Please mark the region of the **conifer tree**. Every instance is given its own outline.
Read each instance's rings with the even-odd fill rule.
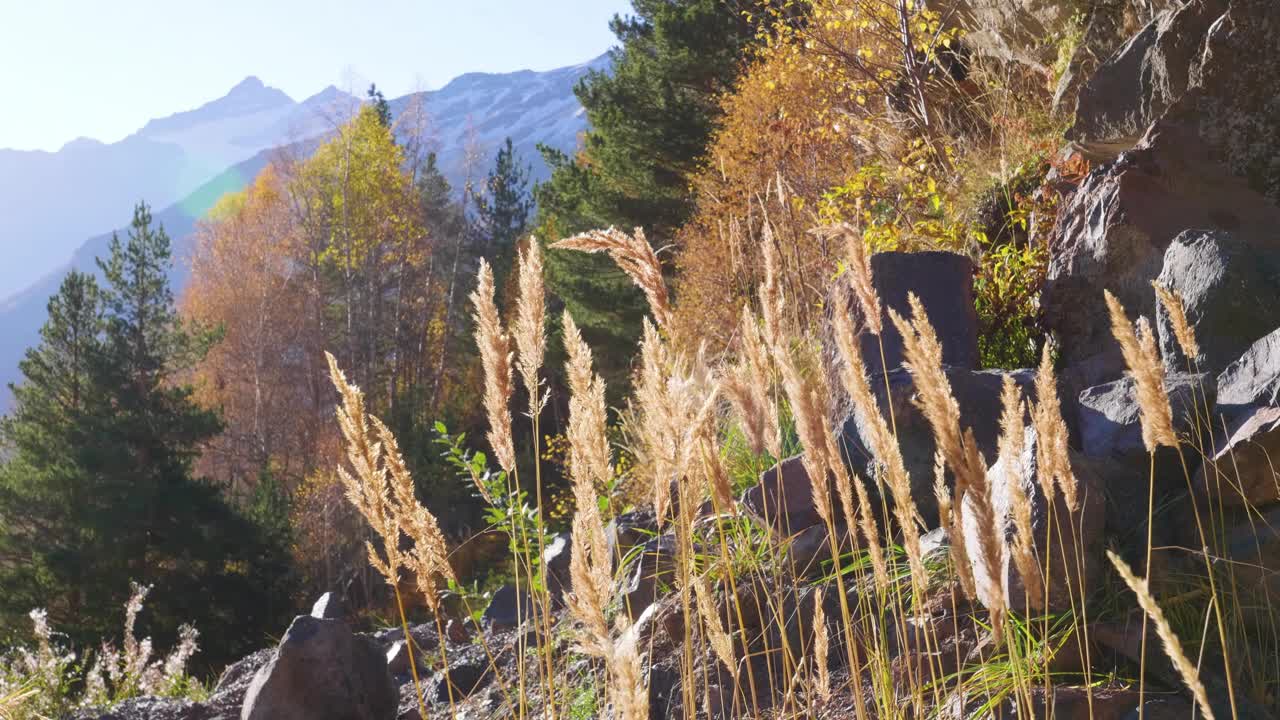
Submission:
[[[633,0],[633,14],[615,17],[610,26],[621,45],[611,51],[611,70],[591,73],[574,88],[591,124],[579,153],[574,158],[551,148],[539,148],[551,170],[551,178],[537,188],[537,234],[549,242],[594,228],[616,226],[628,232],[640,225],[655,245],[669,244],[673,232],[689,217],[694,202],[687,179],[698,166],[720,119],[720,97],[731,89],[743,67],[746,50],[757,38],[750,0]],[[628,379],[628,366],[646,309],[643,297],[607,257],[566,251],[547,253],[548,288],[564,302],[592,347],[609,349],[611,354],[596,359],[612,391],[625,391]]]
[[[216,415],[191,401],[192,388],[179,380],[210,340],[183,327],[174,312],[167,277],[171,249],[163,228],[153,227],[149,208],[140,203],[125,241],[113,235],[109,257],[98,264],[107,284],[101,290],[89,275],[70,274],[53,300],[39,346],[28,351],[22,366],[25,381],[14,388],[16,408],[0,429],[7,460],[0,472],[0,612],[6,622],[37,606],[47,608],[54,623],[79,642],[93,643],[113,632],[132,581],[155,586],[147,630],[160,641],[173,640],[181,623],[192,622],[202,631],[207,660],[224,660],[258,642],[263,633],[277,628],[289,596],[279,587],[284,550],[208,483],[193,477],[192,464],[201,445],[221,429]]]
[[[515,244],[527,231],[533,203],[529,190],[530,166],[521,164],[509,136],[496,155],[495,163],[484,184],[484,191],[474,198],[477,217],[477,229],[484,244],[484,254],[490,256],[498,276],[504,278],[511,266]]]
[[[392,115],[390,106],[384,95],[376,86],[376,84],[371,84],[367,92],[367,97],[373,108],[381,125],[386,128],[390,128],[392,124]]]

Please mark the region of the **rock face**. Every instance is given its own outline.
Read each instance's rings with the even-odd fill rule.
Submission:
[[[913,401],[916,391],[914,380],[907,370],[899,369],[888,372],[888,390],[886,395],[884,378],[873,378],[870,383],[881,412],[888,419],[892,409],[892,417],[904,463],[911,480],[913,497],[926,523],[932,527],[937,521],[936,500],[933,493],[935,441],[931,426]],[[994,460],[999,433],[1000,397],[1004,377],[1007,373],[1022,387],[1024,395],[1031,394],[1034,377],[1032,371],[977,371],[959,368],[947,368],[946,373],[965,425],[972,428],[983,456]],[[874,476],[876,459],[871,451],[866,423],[860,411],[854,411],[843,421],[840,442],[842,453],[853,471],[865,478]]]
[[[1203,49],[1205,35],[1211,24],[1226,10],[1227,0],[1194,0],[1183,6],[1167,10],[1154,19],[1100,66],[1081,90],[1076,107],[1074,125],[1068,132],[1068,138],[1088,145],[1128,149],[1163,112],[1186,91],[1197,54]]]
[[[1136,392],[1136,384],[1130,376],[1119,380],[1086,389],[1079,397],[1079,422],[1082,450],[1086,456],[1130,460],[1139,460],[1147,454],[1141,435],[1140,413]],[[1166,376],[1165,385],[1173,412],[1176,432],[1190,430],[1189,414],[1193,412],[1200,388],[1204,388],[1212,404],[1214,385],[1207,374],[1172,373]]]
[[[812,485],[801,456],[794,456],[783,461],[761,474],[758,484],[745,491],[741,499],[742,505],[759,521],[781,536],[789,536],[822,522],[813,504]]]
[[[1202,352],[1197,366],[1200,370],[1216,374],[1238,358],[1256,341],[1280,325],[1280,259],[1276,252],[1267,252],[1239,241],[1231,233],[1188,230],[1177,236],[1166,251],[1158,282],[1182,297],[1188,319],[1194,328]],[[1175,338],[1168,315],[1162,305],[1157,305],[1156,315],[1161,351],[1169,370],[1185,370],[1188,366]]]
[[[326,592],[314,603],[311,612],[312,617],[323,619],[345,619],[347,614],[346,605],[341,596],[334,592]]]
[[[564,594],[570,590],[572,585],[570,571],[572,549],[571,532],[563,532],[554,535],[547,539],[542,556],[543,567],[545,571],[547,586],[553,601],[558,602],[562,599]]]
[[[507,584],[496,590],[483,615],[482,621],[494,630],[500,632],[515,628],[532,618],[534,613],[533,598],[525,588],[517,589],[513,584]]]
[[[990,607],[995,592],[1003,593],[1005,607],[1018,609],[1027,607],[1026,583],[1012,559],[1011,551],[1016,532],[1013,516],[1011,483],[1017,483],[1030,502],[1034,550],[1042,573],[1048,571],[1049,591],[1046,598],[1049,610],[1058,611],[1072,607],[1073,598],[1077,604],[1092,588],[1100,568],[1101,550],[1106,512],[1102,482],[1074,451],[1070,451],[1076,506],[1072,508],[1060,490],[1047,499],[1038,480],[1038,436],[1032,427],[1024,430],[1024,448],[1011,473],[1007,472],[1004,459],[999,459],[988,471],[994,510],[1007,549],[995,574],[1002,586],[993,588],[984,578],[989,577],[984,560],[972,550],[979,547],[979,526],[970,500],[966,498],[962,520],[981,602]],[[1049,532],[1051,521],[1055,531]]]
[[[672,584],[676,566],[677,543],[674,535],[663,535],[647,542],[625,575],[618,594],[622,597],[623,609],[633,621],[665,594],[663,588]]]
[[[1148,73],[1138,84],[1144,93],[1130,109],[1112,108],[1078,120],[1080,127],[1097,127],[1099,136],[1121,133],[1163,110],[1143,132],[1137,146],[1093,170],[1063,204],[1059,216],[1043,302],[1045,323],[1059,335],[1066,376],[1078,390],[1120,376],[1123,367],[1111,336],[1101,291],[1109,288],[1132,313],[1149,313],[1155,302],[1148,283],[1161,272],[1166,248],[1186,229],[1227,231],[1239,242],[1270,250],[1280,245],[1280,97],[1272,90],[1280,79],[1280,60],[1273,51],[1275,34],[1280,25],[1280,5],[1268,0],[1233,0],[1226,12],[1214,17],[1214,0],[1197,0],[1176,13],[1169,23],[1181,19],[1190,34],[1166,32],[1163,50],[1155,37],[1143,60],[1114,64],[1100,70],[1093,85],[1133,86],[1132,69]],[[1171,64],[1187,54],[1186,47],[1195,47],[1186,70],[1167,66],[1155,73],[1156,55]],[[1186,89],[1177,94],[1175,78],[1187,77]],[[1190,30],[1210,17],[1201,37]]]
[[[946,252],[884,252],[873,255],[870,260],[873,282],[883,307],[883,339],[866,332],[859,333],[860,350],[869,375],[879,374],[886,367],[892,370],[900,367],[904,358],[902,338],[888,317],[892,309],[905,317],[911,317],[907,294],[913,293],[919,297],[939,337],[944,364],[958,368],[974,369],[979,363],[977,336],[978,330],[973,291],[974,265],[966,256]],[[831,388],[842,388],[836,369],[838,361],[829,320],[824,328],[826,365],[832,378]],[[864,322],[859,305],[850,297],[830,303],[835,312],[842,308],[855,318],[854,329],[862,328]],[[847,401],[837,414],[848,414]],[[884,363],[881,363],[881,340],[883,341]]]
[[[1195,486],[1200,494],[1222,501],[1225,505],[1261,505],[1280,500],[1280,477],[1276,470],[1280,461],[1280,382],[1280,330],[1276,330],[1257,341],[1235,362],[1228,366],[1217,378],[1218,404],[1214,411],[1214,427],[1213,452],[1195,476]]]
[[[342,622],[301,615],[293,621],[272,657],[255,675],[248,689],[240,716],[242,720],[389,720],[397,714],[398,696],[381,649],[373,639],[355,634]]]
[[[615,517],[606,527],[606,540],[615,570],[619,567],[633,549],[643,544],[655,535],[657,528],[657,522],[652,510],[626,512]]]

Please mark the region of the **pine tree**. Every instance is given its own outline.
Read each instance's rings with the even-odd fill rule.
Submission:
[[[78,642],[93,643],[114,631],[131,580],[155,586],[148,629],[160,642],[173,639],[180,624],[193,621],[203,633],[206,659],[215,662],[244,650],[281,621],[280,568],[284,550],[209,484],[193,477],[192,463],[201,445],[221,429],[217,416],[192,402],[192,388],[179,380],[210,339],[183,328],[174,312],[167,278],[171,246],[163,228],[153,228],[148,207],[137,207],[127,239],[112,236],[109,258],[98,263],[107,284],[100,290],[90,276],[70,274],[53,300],[39,346],[30,350],[22,365],[25,381],[14,388],[15,412],[3,424],[3,443],[10,458],[0,470],[0,587],[0,618],[14,618],[36,606],[47,607],[53,620]]]
[[[499,278],[504,278],[511,267],[515,245],[526,232],[533,207],[533,201],[529,191],[530,166],[521,164],[509,136],[495,157],[495,163],[484,184],[484,191],[474,197],[477,217],[477,229],[483,242],[483,253],[490,257]]]
[[[15,629],[22,626],[14,620],[31,608],[44,607],[64,617],[94,616],[103,610],[102,598],[90,591],[112,567],[92,561],[96,556],[106,560],[102,507],[95,496],[83,491],[95,481],[87,461],[94,455],[96,418],[105,404],[92,375],[101,350],[102,306],[98,285],[92,276],[73,271],[65,278],[57,294],[48,302],[48,319],[40,332],[41,345],[28,350],[19,367],[26,381],[11,388],[14,398],[14,412],[0,423],[1,454],[12,458],[0,468],[0,587],[0,627]],[[50,605],[55,597],[61,605]]]
[[[386,128],[390,128],[392,124],[392,115],[389,103],[376,85],[371,83],[367,93],[367,97],[373,108],[381,125]]]
[[[687,180],[700,161],[720,119],[720,97],[732,88],[743,67],[745,51],[758,37],[744,0],[633,0],[633,15],[615,17],[610,25],[621,46],[612,50],[610,72],[591,72],[574,90],[591,123],[578,156],[572,158],[554,149],[540,148],[552,172],[550,179],[536,190],[538,236],[551,242],[582,231],[614,225],[628,232],[639,225],[657,245],[665,245],[694,208]],[[647,310],[642,296],[607,258],[565,251],[547,254],[548,286],[565,304],[593,347],[613,349],[612,357],[597,357],[599,367],[616,391],[626,388],[629,361],[640,333],[641,320]]]

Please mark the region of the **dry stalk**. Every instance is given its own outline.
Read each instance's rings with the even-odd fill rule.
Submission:
[[[477,329],[477,337],[485,379],[484,403],[490,428],[487,437],[500,466],[509,473],[515,466],[515,455],[511,431],[510,400],[513,392],[511,340],[504,331],[494,300],[495,290],[492,269],[482,257],[480,263],[477,288],[471,295]],[[481,493],[486,492],[481,485]]]
[[[829,642],[827,625],[823,606],[821,593],[814,593],[814,613],[812,621],[815,629],[814,652],[814,660],[817,670],[817,694],[821,700],[827,700],[831,693],[831,687],[829,667]]]
[[[1176,339],[1181,349],[1188,359],[1194,360],[1200,356],[1200,349],[1192,327],[1187,318],[1183,300],[1180,295],[1163,286],[1156,281],[1151,282],[1159,301],[1169,315]]]
[[[1207,694],[1196,669],[1184,652],[1180,641],[1171,628],[1160,607],[1150,592],[1147,581],[1136,577],[1126,562],[1109,549],[1106,554],[1125,582],[1136,595],[1140,605],[1151,619],[1170,659],[1195,699],[1206,720],[1214,720],[1214,714],[1208,701]]]
[[[1113,334],[1120,345],[1126,364],[1135,380],[1144,444],[1150,453],[1160,446],[1176,447],[1178,443],[1173,427],[1172,412],[1164,382],[1164,369],[1155,347],[1155,341],[1145,318],[1140,318],[1136,326],[1130,323],[1123,307],[1110,292],[1106,290],[1105,295],[1111,318]]]
[[[591,253],[605,252],[631,279],[634,284],[644,293],[655,321],[663,328],[670,327],[671,311],[668,293],[658,256],[639,227],[635,228],[631,236],[611,226],[606,230],[595,230],[562,240],[550,246],[554,249],[565,249]]]
[[[530,237],[526,249],[520,252],[518,278],[519,295],[514,331],[515,344],[519,352],[517,365],[529,395],[530,417],[536,419],[546,401],[540,394],[541,383],[538,377],[544,358],[546,345],[545,324],[545,296],[542,261],[539,244],[536,238]]]

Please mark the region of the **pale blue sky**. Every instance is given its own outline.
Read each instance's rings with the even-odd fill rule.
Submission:
[[[112,143],[139,128],[150,118],[192,108],[221,95],[246,76],[254,75],[300,100],[331,84],[362,93],[372,79],[390,98],[418,89],[435,89],[456,75],[471,71],[543,70],[588,61],[613,44],[608,19],[631,8],[627,0],[209,0],[0,0],[0,90],[5,98],[0,116],[0,147],[53,150],[81,135]]]

